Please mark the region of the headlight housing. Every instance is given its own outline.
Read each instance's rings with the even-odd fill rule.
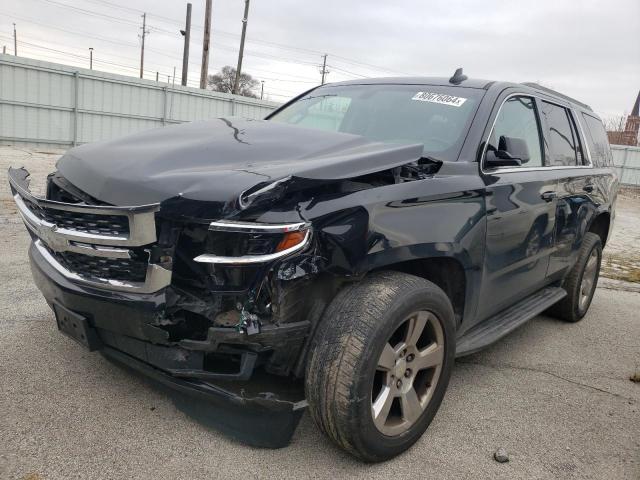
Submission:
[[[228,265],[246,265],[266,263],[302,250],[308,245],[311,238],[311,225],[305,222],[286,224],[274,224],[222,220],[212,222],[209,227],[209,236],[206,249],[207,253],[197,256],[194,261],[201,263]]]

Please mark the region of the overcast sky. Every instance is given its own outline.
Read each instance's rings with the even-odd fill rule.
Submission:
[[[243,70],[265,82],[265,96],[280,102],[320,82],[321,54],[328,53],[329,81],[366,77],[408,75],[451,75],[456,67],[463,66],[466,74],[472,77],[516,81],[536,81],[590,104],[600,115],[607,117],[630,111],[640,88],[640,0],[577,1],[573,0],[502,1],[414,0],[399,1],[351,0],[296,1],[290,0],[251,0]],[[0,45],[7,45],[7,53],[13,53],[13,21],[18,25],[18,54],[88,68],[88,47],[94,47],[94,69],[136,76],[139,66],[139,37],[142,12],[148,12],[145,64],[145,78],[154,79],[156,70],[164,82],[176,66],[179,84],[183,41],[178,31],[184,23],[186,0],[0,0]],[[244,0],[213,0],[213,30],[209,73],[236,63]],[[189,85],[199,85],[205,0],[193,0]]]

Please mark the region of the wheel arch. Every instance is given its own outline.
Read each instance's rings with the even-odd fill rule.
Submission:
[[[591,222],[587,230],[587,232],[595,233],[600,237],[603,248],[606,244],[609,234],[611,222],[611,216],[609,212],[602,212],[597,214]]]
[[[467,286],[468,284],[466,272],[462,263],[454,257],[446,256],[435,256],[408,260],[386,265],[382,268],[376,270],[388,270],[401,272],[417,276],[433,283],[444,291],[453,306],[457,328],[461,324],[465,311],[465,306],[467,302]]]

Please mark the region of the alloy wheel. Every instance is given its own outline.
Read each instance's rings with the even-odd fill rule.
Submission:
[[[594,247],[585,265],[580,287],[579,307],[582,312],[584,312],[588,305],[593,293],[596,283],[596,278],[598,270],[598,252]]]
[[[441,372],[445,353],[443,328],[439,320],[433,313],[426,311],[418,311],[407,317],[393,333],[385,344],[378,360],[372,389],[371,410],[374,423],[377,429],[382,433],[389,436],[396,436],[406,431],[416,423],[430,402]]]

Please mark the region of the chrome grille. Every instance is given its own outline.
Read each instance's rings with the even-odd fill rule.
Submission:
[[[127,215],[110,215],[69,211],[45,207],[41,207],[26,200],[25,203],[32,212],[42,220],[63,228],[85,233],[112,236],[121,236],[129,234],[129,221]]]
[[[72,252],[54,252],[48,249],[54,258],[63,266],[69,270],[89,279],[96,278],[112,279],[130,282],[145,282],[149,255],[147,252],[138,252],[132,251],[133,258],[127,259],[98,257]]]
[[[156,240],[155,214],[160,205],[125,207],[99,206],[54,201],[33,196],[28,189],[28,171],[9,169],[9,180],[18,210],[26,226],[35,237],[34,249],[60,273],[73,282],[97,288],[144,293],[155,292],[169,285],[171,278],[171,270],[160,264],[151,263],[150,252],[154,247]]]

